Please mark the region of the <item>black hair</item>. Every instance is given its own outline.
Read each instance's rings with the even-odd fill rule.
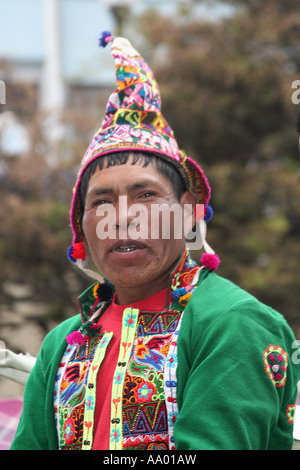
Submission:
[[[181,175],[174,165],[170,163],[161,157],[149,153],[143,152],[121,151],[97,158],[88,165],[81,178],[79,189],[81,212],[83,216],[86,194],[90,177],[95,173],[96,169],[102,170],[105,162],[105,168],[112,166],[126,164],[131,153],[133,157],[131,164],[142,163],[142,167],[147,167],[150,163],[155,164],[159,172],[171,181],[175,196],[179,201],[183,192],[186,191],[186,185]]]

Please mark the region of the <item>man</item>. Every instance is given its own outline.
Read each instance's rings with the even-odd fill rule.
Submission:
[[[112,52],[116,65],[118,88],[108,102],[104,120],[85,154],[75,187],[71,211],[73,242],[68,253],[70,259],[97,281],[79,297],[79,315],[69,319],[54,329],[46,338],[25,389],[23,414],[11,449],[155,450],[291,449],[297,384],[300,377],[299,366],[292,361],[296,339],[282,316],[230,282],[215,274],[219,260],[205,240],[205,223],[198,210],[203,205],[206,222],[211,215],[209,184],[201,168],[178,148],[174,135],[161,113],[159,92],[151,70],[128,41],[104,33],[101,40],[103,46],[112,40]],[[199,265],[189,257],[185,237],[195,225],[200,232],[205,251]],[[84,263],[88,250],[97,269],[89,270]],[[170,233],[165,237],[162,225],[168,215]]]

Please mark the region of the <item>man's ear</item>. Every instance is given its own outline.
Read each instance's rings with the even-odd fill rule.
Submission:
[[[184,229],[185,236],[194,228],[196,220],[195,216],[196,204],[195,199],[192,193],[188,191],[187,191],[182,194],[182,195],[180,199],[180,205],[181,203],[183,217]]]

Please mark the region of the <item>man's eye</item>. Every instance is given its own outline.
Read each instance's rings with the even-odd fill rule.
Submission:
[[[101,205],[108,204],[111,202],[105,199],[99,199],[92,202],[92,207],[95,207]]]
[[[155,193],[151,191],[146,191],[148,192],[143,193],[141,197],[147,198],[155,196]]]

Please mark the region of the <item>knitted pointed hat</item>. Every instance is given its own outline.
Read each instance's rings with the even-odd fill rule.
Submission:
[[[89,164],[99,157],[120,151],[139,151],[148,152],[153,155],[159,156],[175,166],[183,177],[187,188],[194,196],[197,204],[202,204],[207,207],[210,197],[210,186],[201,168],[179,148],[171,128],[161,113],[161,99],[158,86],[153,73],[145,61],[126,38],[113,38],[109,32],[103,32],[99,43],[103,48],[111,41],[111,52],[115,63],[117,88],[110,97],[107,104],[104,118],[100,128],[92,140],[82,160],[74,190],[71,212],[71,224],[73,231],[73,243],[68,252],[71,261],[82,260],[86,257],[83,243],[84,237],[81,225],[81,212],[79,190],[82,175]]]

